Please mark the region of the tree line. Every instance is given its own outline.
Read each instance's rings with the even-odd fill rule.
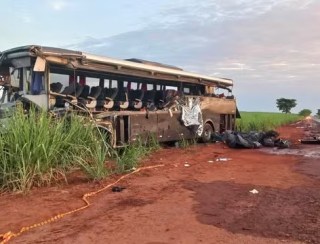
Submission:
[[[279,110],[284,113],[290,113],[292,108],[296,107],[297,103],[296,99],[294,99],[280,98],[276,100],[276,104]],[[312,111],[309,109],[304,109],[300,111],[299,114],[300,115],[305,117],[311,115]],[[318,110],[318,116],[320,115]]]

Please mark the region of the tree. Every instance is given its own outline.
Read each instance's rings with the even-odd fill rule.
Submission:
[[[311,115],[312,111],[309,109],[304,109],[300,111],[299,114],[301,116],[306,117],[310,115]]]
[[[296,100],[297,99],[288,99],[284,98],[280,98],[276,100],[276,102],[278,109],[284,113],[290,113],[290,110],[296,106],[297,105]]]

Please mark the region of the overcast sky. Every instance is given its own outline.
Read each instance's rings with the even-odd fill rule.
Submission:
[[[35,44],[64,47],[117,58],[141,58],[179,66],[185,70],[214,76],[230,78],[234,80],[234,90],[240,111],[277,111],[275,100],[281,97],[296,99],[298,104],[292,112],[298,112],[304,108],[311,109],[315,114],[320,105],[320,0],[160,0],[121,0],[115,1],[93,0],[89,1],[79,0],[0,0],[0,36],[0,51],[20,45]]]

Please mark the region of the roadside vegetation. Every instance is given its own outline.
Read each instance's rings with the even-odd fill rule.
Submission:
[[[276,104],[279,110],[283,112],[284,113],[290,113],[291,109],[295,107],[296,107],[297,103],[296,99],[294,99],[280,98],[276,100]]]
[[[141,140],[139,139],[134,143],[117,151],[117,157],[116,172],[120,173],[124,172],[129,171],[136,168],[140,159],[154,151],[160,148],[160,145],[155,136],[151,135],[147,140]]]
[[[16,113],[6,121],[5,126],[1,128],[0,139],[0,190],[19,191],[25,192],[36,186],[50,185],[54,182],[63,180],[67,181],[67,174],[80,169],[89,179],[96,180],[100,180],[113,173],[119,173],[130,170],[137,166],[138,160],[159,146],[154,139],[147,145],[143,145],[140,141],[120,151],[113,150],[101,137],[102,136],[95,127],[95,125],[78,116],[71,116],[59,118],[55,118],[44,112],[37,112],[32,108],[27,116],[22,109],[18,109]],[[106,161],[113,163],[112,167],[106,167]]]
[[[253,131],[264,131],[273,130],[280,126],[287,124],[289,124],[299,120],[303,118],[303,117],[296,114],[284,113],[279,113],[257,112],[241,112],[241,119],[237,119],[236,123],[236,127],[238,131],[246,132]]]
[[[306,117],[311,115],[312,113],[313,112],[309,109],[304,109],[300,111],[299,114],[301,116]]]
[[[26,192],[35,186],[39,186],[50,185],[55,182],[63,180],[67,182],[69,173],[81,170],[89,180],[100,180],[111,174],[131,171],[138,167],[139,160],[153,151],[159,149],[159,144],[155,136],[150,136],[148,140],[139,140],[127,147],[117,150],[111,148],[102,137],[104,137],[95,126],[94,124],[89,122],[87,118],[71,115],[60,118],[55,118],[44,112],[37,112],[32,108],[27,116],[22,109],[18,109],[2,126],[0,132],[0,190],[5,191],[19,191]],[[251,112],[241,112],[242,119],[237,120],[237,130],[246,132],[251,131],[264,131],[274,129],[279,126],[297,121],[303,117],[293,114],[273,113]],[[180,143],[182,147],[186,147],[191,144],[187,141],[183,139]]]

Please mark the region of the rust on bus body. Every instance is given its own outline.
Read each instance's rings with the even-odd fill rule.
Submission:
[[[227,114],[235,114],[236,112],[236,103],[235,99],[218,98],[214,97],[202,97],[201,100],[201,108],[203,111],[207,111],[212,113]]]

